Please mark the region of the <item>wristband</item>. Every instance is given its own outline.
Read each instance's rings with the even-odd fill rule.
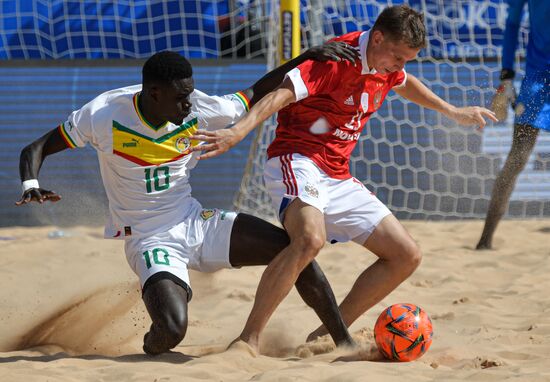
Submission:
[[[39,184],[37,179],[30,179],[22,182],[22,189],[23,193],[30,189],[35,188],[39,188]]]

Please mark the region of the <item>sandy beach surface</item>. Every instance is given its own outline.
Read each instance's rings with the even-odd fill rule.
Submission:
[[[150,322],[141,299],[137,279],[126,263],[122,242],[102,239],[102,227],[65,227],[63,237],[49,238],[56,227],[0,228],[0,381],[294,381],[542,381],[550,381],[550,220],[527,221],[507,220],[500,225],[495,242],[496,250],[479,252],[472,250],[482,227],[482,221],[434,222],[403,222],[423,249],[423,262],[417,271],[395,291],[359,319],[350,329],[363,348],[362,354],[335,348],[328,337],[306,344],[304,339],[320,322],[294,290],[275,313],[262,339],[260,356],[254,358],[244,349],[238,347],[225,351],[226,346],[238,335],[250,310],[263,267],[223,271],[212,274],[191,273],[194,296],[189,309],[190,318],[187,336],[173,352],[155,357],[146,356],[141,349],[143,336]],[[354,359],[367,356],[374,343],[372,332],[375,320],[384,307],[399,302],[415,303],[426,310],[434,322],[434,339],[430,350],[419,360],[407,364]],[[355,244],[337,244],[325,248],[318,258],[340,302],[359,273],[375,260],[374,256]]]

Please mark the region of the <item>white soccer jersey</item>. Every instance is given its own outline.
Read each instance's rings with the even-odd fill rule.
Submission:
[[[189,95],[193,110],[180,127],[169,122],[160,127],[155,127],[146,121],[138,106],[138,99],[141,89],[141,84],[105,92],[70,115],[67,121],[59,126],[60,133],[71,148],[82,147],[89,143],[97,150],[103,183],[109,202],[110,216],[105,228],[105,237],[110,238],[138,237],[153,234],[169,229],[198,208],[199,204],[191,195],[188,172],[196,165],[198,153],[190,153],[189,148],[200,143],[189,139],[198,129],[217,130],[236,122],[248,111],[248,100],[241,92],[223,96],[209,96],[197,90]]]

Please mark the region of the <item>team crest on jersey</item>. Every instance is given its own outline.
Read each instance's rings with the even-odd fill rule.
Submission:
[[[185,152],[190,148],[191,144],[190,140],[186,137],[179,137],[175,142],[175,148],[181,153]]]
[[[318,198],[319,196],[319,192],[317,188],[313,185],[309,183],[307,183],[304,189],[306,193],[310,196],[314,198]]]
[[[203,209],[200,214],[200,216],[203,220],[207,220],[211,218],[215,215],[215,210],[211,209]]]

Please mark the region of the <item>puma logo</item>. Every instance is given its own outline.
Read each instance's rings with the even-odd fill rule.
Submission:
[[[130,142],[123,142],[122,146],[123,148],[130,147],[137,147],[138,143],[139,145],[139,140],[134,138],[132,138]]]

